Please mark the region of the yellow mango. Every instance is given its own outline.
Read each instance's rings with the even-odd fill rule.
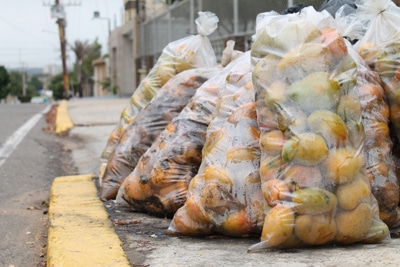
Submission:
[[[367,177],[360,174],[357,178],[347,183],[339,185],[336,191],[336,196],[337,196],[340,207],[346,210],[352,210],[358,206],[361,201],[369,198],[371,194],[371,190],[369,182]]]
[[[289,139],[283,146],[281,155],[283,160],[286,162],[290,161],[297,164],[308,166],[313,166],[318,164],[325,160],[328,156],[329,152],[327,145],[324,139],[319,135],[312,133],[308,132],[306,133],[299,134]]]
[[[320,43],[303,43],[290,50],[285,54],[282,57],[280,61],[277,66],[278,73],[283,73],[287,78],[290,82],[294,82],[307,76],[317,72],[325,72],[329,71],[332,60],[332,54],[330,50],[324,45]]]
[[[326,177],[333,181],[336,185],[348,182],[355,178],[358,173],[365,165],[365,160],[363,154],[351,147],[348,146],[343,148],[338,148],[331,151],[326,159],[322,165],[325,172]]]
[[[335,241],[341,244],[352,244],[361,241],[366,238],[371,226],[372,222],[372,211],[371,206],[367,203],[360,203],[354,210],[350,211],[341,211],[336,217],[337,230],[337,234],[335,238]]]
[[[294,229],[295,216],[295,212],[289,207],[285,205],[278,204],[269,211],[266,216],[264,222],[261,238],[262,243],[267,247],[275,247],[281,245],[291,237]]]
[[[283,146],[286,141],[286,139],[283,133],[279,130],[273,130],[264,134],[263,134],[260,140],[260,144],[262,151],[263,151],[268,155],[278,155],[281,153],[282,149]]]
[[[296,218],[295,223],[294,231],[297,237],[306,244],[311,245],[321,245],[326,244],[330,242],[335,238],[337,231],[336,227],[336,223],[334,219],[330,214],[324,214],[322,215],[301,215]]]

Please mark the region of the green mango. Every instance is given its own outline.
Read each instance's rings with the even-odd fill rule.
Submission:
[[[361,104],[359,100],[356,96],[350,95],[346,95],[341,97],[340,101],[337,108],[337,114],[346,122],[355,121],[359,121],[361,117],[362,112],[362,108]]]
[[[339,101],[341,91],[338,83],[334,80],[330,78],[328,73],[324,72],[316,72],[307,76],[303,79],[296,82],[290,85],[287,90],[287,95],[296,105],[302,109],[307,113],[310,113],[316,110],[321,109],[325,109],[330,110],[336,108]]]
[[[292,200],[294,204],[294,209],[300,214],[315,215],[328,212],[333,211],[337,206],[338,201],[336,196],[332,193],[326,190],[319,188],[303,188],[305,189],[300,189],[293,192],[292,196]]]
[[[333,112],[328,110],[317,110],[312,113],[307,119],[308,126],[312,132],[319,134],[325,139],[327,143],[330,148],[335,147],[342,146],[346,144],[348,134],[345,122],[341,118],[340,116]]]

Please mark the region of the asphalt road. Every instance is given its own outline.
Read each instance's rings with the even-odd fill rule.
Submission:
[[[10,267],[29,266],[45,266],[47,235],[47,215],[49,192],[53,178],[60,176],[75,174],[69,154],[63,149],[62,138],[42,130],[48,125],[42,113],[47,106],[42,104],[31,104],[9,105],[1,104],[0,109],[0,213],[0,266]],[[17,147],[9,147],[5,150],[5,146],[18,142]]]

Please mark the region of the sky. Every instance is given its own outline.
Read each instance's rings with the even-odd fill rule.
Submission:
[[[0,64],[8,68],[28,68],[37,67],[41,68],[51,64],[61,65],[61,56],[60,41],[56,19],[51,17],[50,6],[54,4],[56,0],[0,0]],[[109,18],[111,30],[122,25],[123,0],[60,0],[64,5],[67,23],[66,30],[66,40],[68,44],[74,44],[75,40],[93,42],[97,38],[102,47],[102,53],[107,54],[108,22]],[[73,52],[67,47],[67,65],[71,67],[75,59]],[[94,10],[100,12],[100,17],[107,19],[93,19]]]

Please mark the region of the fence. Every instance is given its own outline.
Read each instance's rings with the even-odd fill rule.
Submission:
[[[305,0],[301,1],[289,0],[188,0],[184,0],[172,6],[165,12],[151,19],[141,23],[140,46],[140,52],[141,64],[148,68],[152,61],[157,59],[165,46],[171,42],[185,37],[191,34],[196,34],[196,29],[194,21],[196,19],[198,11],[210,11],[216,14],[219,18],[218,29],[209,37],[218,58],[220,57],[225,46],[226,39],[234,39],[236,43],[235,49],[245,51],[249,49],[251,45],[251,37],[255,31],[256,16],[260,13],[274,10],[280,13],[292,5],[303,3],[307,5],[311,5],[318,9],[324,0]]]

